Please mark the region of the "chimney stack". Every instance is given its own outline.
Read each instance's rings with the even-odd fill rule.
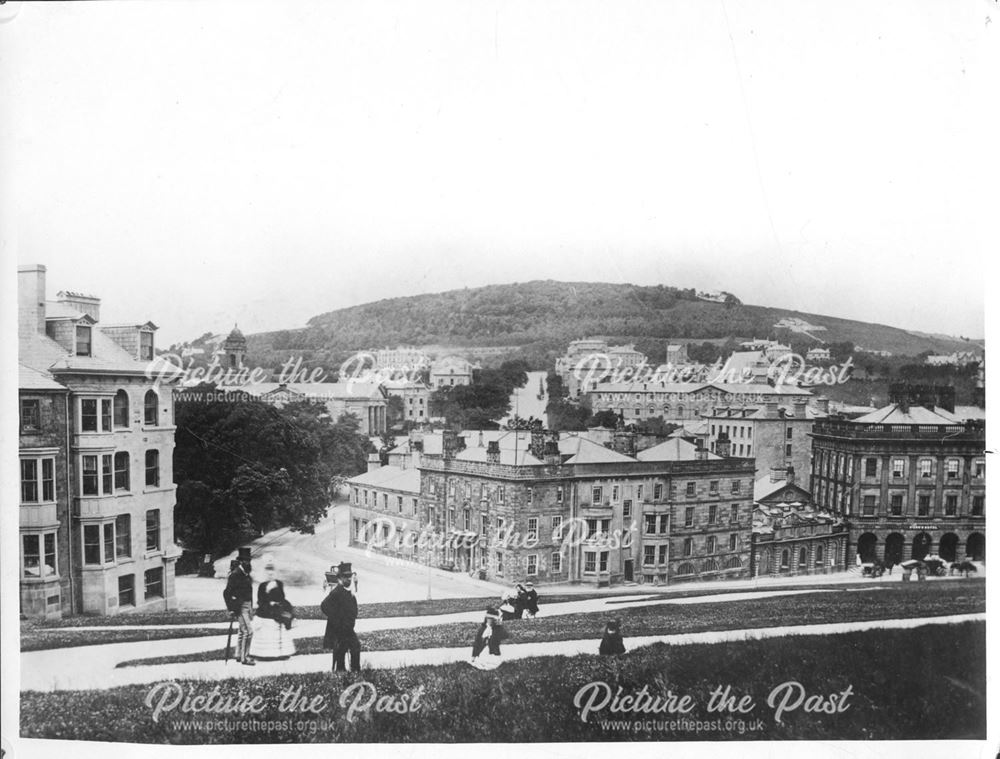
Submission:
[[[718,437],[716,443],[716,454],[723,458],[727,458],[731,456],[731,452],[732,444],[727,433],[723,432]]]
[[[628,431],[620,426],[614,433],[612,446],[613,450],[626,456],[635,457],[636,453],[636,433]]]
[[[32,334],[45,334],[45,305],[46,283],[46,266],[39,264],[18,266],[18,331],[20,336],[28,336]]]
[[[830,406],[830,399],[824,396],[819,396],[816,400],[816,407],[819,413],[824,414],[829,414]]]
[[[695,459],[699,461],[707,460],[707,449],[703,448],[700,443],[697,443],[695,451]]]
[[[765,414],[767,418],[773,419],[778,417],[778,400],[771,398],[765,402]]]
[[[382,465],[381,454],[379,453],[370,453],[368,456],[367,471],[370,472],[380,469]]]
[[[95,322],[100,322],[100,305],[101,301],[98,297],[70,291],[60,291],[57,295],[59,302],[65,304],[82,313],[86,313],[93,318]]]
[[[558,465],[562,462],[559,446],[559,433],[556,431],[547,432],[547,438],[544,447],[544,460],[547,465]]]
[[[487,442],[486,453],[486,459],[489,464],[500,464],[500,449],[498,440],[492,440]]]
[[[530,439],[529,452],[537,459],[542,460],[545,454],[544,449],[545,435],[542,429],[532,427],[530,435]]]
[[[788,469],[781,467],[772,467],[770,473],[770,480],[772,483],[783,482],[787,481]]]

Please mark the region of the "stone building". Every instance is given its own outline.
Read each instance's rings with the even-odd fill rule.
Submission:
[[[914,405],[913,399],[896,389],[891,405],[852,420],[834,418],[818,421],[812,434],[814,447],[810,488],[818,506],[850,522],[849,564],[858,554],[865,563],[879,558],[888,565],[934,553],[947,560],[963,559],[985,560],[985,425],[980,421],[961,422],[947,409],[923,397],[924,405]]]
[[[581,437],[539,431],[511,433],[480,446],[465,447],[462,437],[446,432],[439,455],[424,453],[418,466],[421,474],[421,522],[430,526],[441,546],[435,562],[481,573],[484,578],[502,582],[530,579],[536,582],[579,582],[600,586],[630,581],[664,583],[701,577],[746,577],[749,570],[753,462],[746,459],[723,459],[678,438],[636,454],[634,436],[619,429],[612,450]]]
[[[473,379],[473,366],[469,361],[458,356],[450,355],[434,361],[431,365],[429,375],[431,387],[435,389],[471,384]]]
[[[175,608],[174,567],[180,552],[173,542],[174,485],[172,472],[174,439],[172,387],[152,381],[147,374],[154,351],[153,337],[156,327],[151,322],[101,326],[99,297],[61,291],[56,302],[45,300],[45,266],[19,267],[19,336],[20,604],[24,616],[49,618],[74,613],[113,614],[128,610],[161,610]]]
[[[753,555],[753,577],[810,574],[826,574],[844,570],[848,528],[843,519],[814,507],[809,491],[795,484],[793,471],[777,468],[754,483]]]
[[[811,399],[806,395],[794,395],[789,402],[779,403],[779,396],[771,396],[760,406],[719,406],[701,417],[708,426],[708,449],[713,452],[756,459],[758,471],[792,468],[803,477],[811,470],[812,440],[810,433],[816,420],[827,418],[829,414],[829,401],[825,398],[816,398],[813,406],[806,402]],[[724,453],[719,448],[728,443],[728,450]]]
[[[420,474],[417,469],[381,464],[378,453],[369,455],[368,471],[347,480],[350,491],[350,539],[352,545],[372,548],[380,553],[415,561],[421,558],[418,552],[418,540],[421,530],[419,502],[420,492]]]
[[[785,384],[776,386],[763,383],[698,383],[692,382],[674,383],[649,381],[624,383],[601,383],[586,391],[594,412],[610,410],[622,417],[628,425],[657,417],[677,424],[702,418],[712,413],[717,406],[758,407],[768,402],[791,403],[793,398],[812,398],[811,391]]]
[[[288,383],[251,383],[239,385],[238,390],[279,407],[291,402],[311,402],[325,405],[331,417],[335,420],[346,413],[355,416],[359,423],[359,433],[368,436],[379,435],[387,430],[386,406],[388,396],[382,387],[374,383],[348,381],[333,383],[318,382]]]

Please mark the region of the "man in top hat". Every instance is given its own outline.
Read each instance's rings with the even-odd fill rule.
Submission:
[[[239,624],[236,658],[240,663],[251,666],[256,663],[249,656],[250,646],[253,635],[252,627],[253,587],[250,575],[250,548],[240,548],[238,561],[229,576],[224,593],[226,606],[233,618],[237,619]]]
[[[322,602],[321,609],[327,618],[324,640],[324,648],[332,649],[333,671],[345,671],[345,654],[350,653],[350,671],[360,671],[360,643],[354,630],[358,612],[357,598],[349,590],[354,575],[351,563],[343,562],[338,565],[336,578],[337,583]]]

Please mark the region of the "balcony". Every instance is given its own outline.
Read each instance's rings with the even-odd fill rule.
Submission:
[[[42,528],[55,527],[59,525],[57,514],[58,505],[54,502],[50,503],[28,504],[22,504],[19,511],[19,525],[23,528]]]
[[[110,519],[129,509],[131,501],[123,500],[113,495],[87,496],[74,498],[74,516],[83,519]]]

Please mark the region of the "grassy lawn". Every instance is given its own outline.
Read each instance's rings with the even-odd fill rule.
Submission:
[[[188,628],[181,631],[156,629],[142,630],[101,630],[97,631],[50,629],[31,629],[26,631],[22,627],[20,651],[24,652],[93,645],[196,637],[219,636],[222,641],[219,646],[224,645],[226,630],[198,628]]]
[[[224,609],[117,614],[110,616],[78,615],[56,620],[39,621],[21,620],[21,631],[72,627],[156,625],[192,625],[227,622],[229,618]],[[847,587],[897,587],[901,582],[867,580],[856,583],[840,583],[810,586],[795,585],[767,586],[754,589],[742,588],[706,589],[691,585],[682,590],[668,590],[652,593],[622,587],[618,593],[547,594],[540,588],[540,605],[597,599],[608,599],[610,603],[615,603],[616,596],[647,596],[651,598],[667,597],[674,598],[752,592],[770,592],[783,590],[824,589],[843,589]],[[377,618],[439,615],[482,610],[499,602],[495,596],[484,597],[388,602],[369,604],[361,602],[359,610],[360,617]],[[296,606],[296,616],[301,619],[325,619],[318,605]]]
[[[357,675],[307,674],[208,683],[184,681],[177,685],[188,695],[205,695],[216,689],[221,699],[260,697],[261,712],[250,715],[164,711],[154,723],[152,709],[145,704],[149,686],[131,686],[109,690],[21,694],[21,733],[22,737],[148,743],[437,742],[539,742],[650,740],[860,740],[985,739],[985,623],[975,622],[916,630],[893,630],[720,644],[671,647],[660,644],[613,658],[590,656],[536,658],[505,663],[495,672],[482,672],[463,664],[365,671]],[[597,709],[583,722],[573,700],[583,687],[596,682],[629,696],[646,687],[651,695],[689,696],[694,708],[687,715],[611,713],[609,708]],[[822,696],[822,703],[841,707],[837,713],[811,713],[803,707],[785,712],[778,723],[767,696],[782,683],[799,682],[806,694]],[[417,708],[401,714],[371,709],[347,715],[355,694],[350,688],[369,688],[400,703],[421,687]],[[710,693],[719,686],[730,686],[734,695],[750,695],[753,706],[736,720],[707,710]],[[325,698],[318,715],[279,712],[280,691],[301,686],[302,696]]]
[[[908,584],[898,583],[890,588],[852,591],[827,592],[729,602],[617,609],[612,614],[621,620],[624,637],[732,629],[975,613],[985,611],[985,583],[980,582],[961,586]],[[474,629],[469,623],[450,623],[402,630],[383,630],[359,634],[363,651],[469,646]],[[523,643],[594,638],[599,639],[608,614],[589,612],[505,623],[512,642]],[[223,659],[224,650],[221,644],[218,650],[122,662],[119,666]],[[297,653],[322,653],[322,637],[309,637],[296,640]]]

